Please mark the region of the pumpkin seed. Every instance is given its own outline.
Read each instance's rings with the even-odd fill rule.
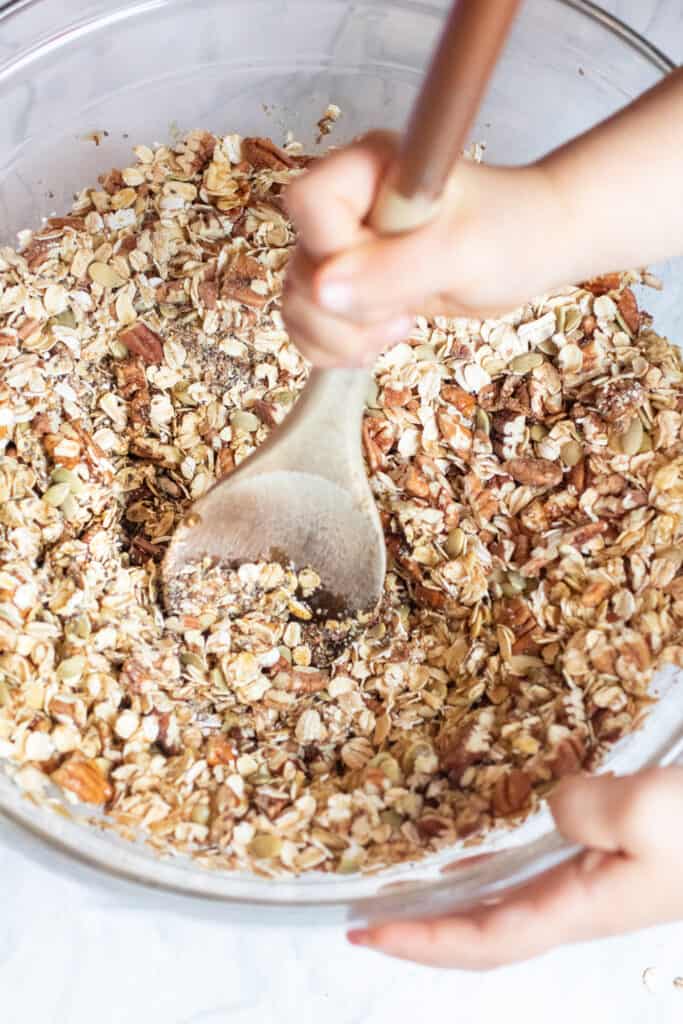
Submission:
[[[85,488],[85,484],[77,474],[66,468],[60,467],[52,473],[52,481],[55,483],[64,483],[68,484],[70,492],[75,495],[81,494]]]
[[[532,440],[538,442],[542,440],[547,436],[548,432],[547,428],[541,424],[534,424],[530,429],[530,436]]]
[[[457,558],[464,550],[466,540],[464,531],[458,527],[450,531],[447,537],[444,547],[447,554],[452,558]]]
[[[576,466],[580,462],[583,455],[583,448],[577,441],[571,440],[563,445],[560,451],[561,456],[565,464],[570,467]]]
[[[555,311],[556,321],[556,331],[561,334],[564,331],[566,319],[567,307],[563,306],[558,306]]]
[[[60,507],[70,494],[70,487],[68,483],[56,483],[47,489],[43,496],[43,501],[48,505],[52,507]]]
[[[510,368],[514,373],[523,374],[541,366],[544,362],[543,355],[539,352],[531,352],[515,357],[510,364]]]
[[[62,503],[61,506],[61,512],[68,521],[73,521],[78,517],[79,509],[78,503],[72,493],[69,493]]]
[[[257,431],[260,424],[259,418],[254,414],[244,410],[237,410],[230,418],[231,425],[236,429],[242,430],[249,433]]]
[[[122,286],[125,282],[123,278],[111,267],[107,264],[96,261],[90,264],[88,268],[88,274],[93,281],[106,288],[114,289]]]
[[[477,430],[489,436],[491,427],[490,419],[486,411],[480,407],[477,407],[475,413],[475,426]]]
[[[270,834],[261,834],[254,837],[248,845],[248,852],[254,857],[258,859],[270,859],[279,855],[282,847],[282,841],[280,837]]]
[[[546,339],[538,345],[538,350],[543,353],[550,356],[556,356],[559,350],[557,344],[551,339]]]
[[[576,329],[580,323],[582,318],[582,314],[578,307],[574,306],[566,307],[564,327],[564,333],[567,334]]]
[[[66,309],[51,319],[51,324],[70,328],[76,328],[76,317],[71,309]]]
[[[637,454],[645,453],[653,450],[653,444],[651,435],[646,431],[643,434],[643,439],[640,447]]]
[[[492,377],[502,372],[507,367],[505,361],[496,356],[487,356],[482,359],[481,364],[482,369]]]

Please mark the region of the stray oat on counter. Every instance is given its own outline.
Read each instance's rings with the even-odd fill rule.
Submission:
[[[653,671],[666,660],[683,664],[683,373],[679,351],[653,331],[630,289],[639,274],[611,275],[541,297],[501,320],[418,319],[411,339],[379,358],[363,430],[368,467],[384,524],[391,563],[379,618],[346,645],[330,669],[315,669],[303,627],[316,574],[257,564],[240,568],[233,602],[164,613],[158,565],[177,521],[216,478],[237,466],[287,414],[306,380],[307,367],[285,333],[277,304],[294,235],[282,209],[282,188],[307,163],[298,146],[197,131],[174,148],[137,146],[135,162],[79,193],[71,213],[22,236],[20,250],[0,249],[0,750],[17,782],[37,799],[50,800],[50,781],[69,798],[106,810],[108,826],[131,838],[140,828],[159,852],[188,852],[201,864],[269,873],[366,870],[416,857],[527,813],[560,775],[597,764],[611,744],[640,724]]]

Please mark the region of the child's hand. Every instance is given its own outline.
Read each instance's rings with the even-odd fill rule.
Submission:
[[[395,956],[433,966],[485,969],[532,957],[558,945],[626,932],[683,917],[683,887],[680,880],[683,857],[683,766],[661,769],[650,769],[632,777],[580,776],[564,779],[550,801],[559,831],[570,840],[588,847],[588,852],[548,873],[495,905],[483,906],[469,913],[439,919],[388,924],[349,934],[352,942]]]
[[[416,312],[475,316],[509,311],[546,285],[562,281],[562,260],[552,260],[553,250],[560,257],[564,249],[548,246],[548,238],[562,234],[561,214],[548,178],[539,167],[507,169],[481,166],[464,160],[458,166],[437,218],[430,225],[402,236],[380,237],[364,225],[394,153],[395,139],[387,134],[375,134],[319,162],[289,186],[285,200],[299,232],[300,243],[291,262],[282,310],[291,336],[304,353],[319,366],[372,363],[378,352],[408,335]]]
[[[486,167],[460,160],[437,218],[423,229],[401,236],[381,238],[363,226],[396,149],[392,135],[374,135],[321,161],[289,186],[286,199],[301,239],[292,261],[283,303],[284,317],[293,338],[312,361],[324,366],[371,363],[380,350],[408,335],[415,312],[455,315],[500,315],[549,288],[583,280],[599,273],[641,266],[680,253],[683,235],[683,205],[680,201],[683,153],[670,126],[683,124],[683,68],[612,118],[533,165],[517,168]]]

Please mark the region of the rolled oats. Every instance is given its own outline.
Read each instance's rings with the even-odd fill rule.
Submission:
[[[613,743],[640,724],[653,672],[663,661],[683,662],[683,373],[679,354],[639,309],[631,285],[654,282],[648,274],[611,274],[540,297],[498,321],[418,317],[410,340],[380,356],[362,430],[368,468],[385,529],[390,562],[380,613],[352,636],[339,637],[332,667],[317,667],[310,635],[316,568],[246,565],[230,576],[206,565],[167,611],[161,604],[159,564],[176,524],[199,494],[243,461],[287,414],[306,380],[307,366],[284,330],[278,304],[294,233],[283,211],[282,187],[308,163],[296,146],[198,131],[172,147],[136,147],[137,163],[78,193],[72,213],[22,235],[21,250],[0,249],[0,749],[33,799],[47,799],[52,782],[70,798],[106,811],[106,825],[131,838],[140,830],[158,852],[188,853],[203,865],[263,873],[373,870],[482,833],[499,821],[524,816],[562,775],[596,765]]]

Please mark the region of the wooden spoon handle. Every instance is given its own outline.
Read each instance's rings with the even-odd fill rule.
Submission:
[[[434,217],[446,183],[461,153],[487,84],[520,4],[520,0],[456,0],[448,17],[401,143],[396,164],[389,174],[370,218],[371,225],[381,233],[395,233],[413,229],[426,223]]]

